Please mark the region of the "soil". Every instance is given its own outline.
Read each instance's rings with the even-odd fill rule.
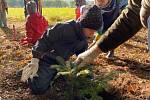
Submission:
[[[120,46],[115,50],[115,58],[111,60],[106,59],[106,54],[104,53],[100,54],[98,58],[95,61],[93,72],[98,76],[100,77],[107,74],[112,71],[114,70],[118,70],[125,71],[116,76],[113,80],[109,81],[109,83],[111,87],[109,91],[113,93],[115,93],[116,99],[114,100],[147,100],[150,96],[150,54],[147,49],[147,32],[145,29],[141,29],[135,36]],[[16,74],[17,71],[23,67],[29,62],[32,57],[31,52],[31,46],[24,46],[24,47],[19,44],[19,39],[24,36],[25,32],[24,25],[26,24],[23,22],[9,21],[9,25],[7,26],[10,28],[1,28],[0,31],[0,96],[1,100],[41,100],[38,96],[32,95],[31,92],[26,83],[22,83]],[[43,100],[57,100],[55,92],[53,92],[51,98],[49,98],[42,96]],[[13,32],[12,27],[14,24],[17,31],[17,37],[16,40],[13,36]]]

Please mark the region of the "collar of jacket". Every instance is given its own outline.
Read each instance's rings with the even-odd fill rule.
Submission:
[[[115,8],[116,9],[117,6],[119,6],[119,2],[118,4],[117,0],[111,0],[111,1],[107,6],[103,7],[101,7],[102,11],[102,13],[108,12],[112,12]]]

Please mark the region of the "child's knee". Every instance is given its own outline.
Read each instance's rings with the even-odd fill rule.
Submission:
[[[37,95],[44,94],[50,87],[50,85],[54,77],[56,76],[57,72],[56,70],[48,68],[42,68],[40,69],[39,69],[38,73],[38,77],[34,77],[31,81],[31,79],[28,80],[29,86],[29,87],[31,90],[33,94]]]

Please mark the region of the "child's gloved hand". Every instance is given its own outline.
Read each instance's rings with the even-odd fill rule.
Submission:
[[[32,38],[24,37],[26,38],[22,38],[19,43],[24,46],[27,45],[32,44]]]
[[[149,4],[148,0],[142,0],[142,6],[140,12],[140,18],[141,22],[144,27],[147,27],[147,20],[150,14],[150,2]]]
[[[97,45],[95,45],[86,51],[78,55],[77,60],[76,58],[75,62],[79,67],[83,67],[87,65],[92,63],[94,61],[94,57],[95,58],[99,55],[100,51]]]
[[[26,82],[30,77],[31,79],[31,81],[33,77],[38,76],[37,73],[39,66],[39,59],[35,58],[32,58],[31,62],[26,66],[24,67],[22,72],[21,81]]]

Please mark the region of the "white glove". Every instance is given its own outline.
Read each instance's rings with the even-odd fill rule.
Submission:
[[[95,45],[86,51],[78,55],[77,60],[76,58],[75,62],[79,67],[84,67],[89,64],[93,62],[94,60],[99,54],[101,52],[97,45]]]
[[[147,28],[147,20],[150,14],[150,0],[142,0],[142,4],[140,12],[140,19],[143,26]]]
[[[35,58],[32,58],[31,62],[26,66],[24,67],[22,72],[21,81],[26,82],[30,77],[31,79],[31,81],[33,77],[38,76],[37,73],[39,66],[39,59]]]

